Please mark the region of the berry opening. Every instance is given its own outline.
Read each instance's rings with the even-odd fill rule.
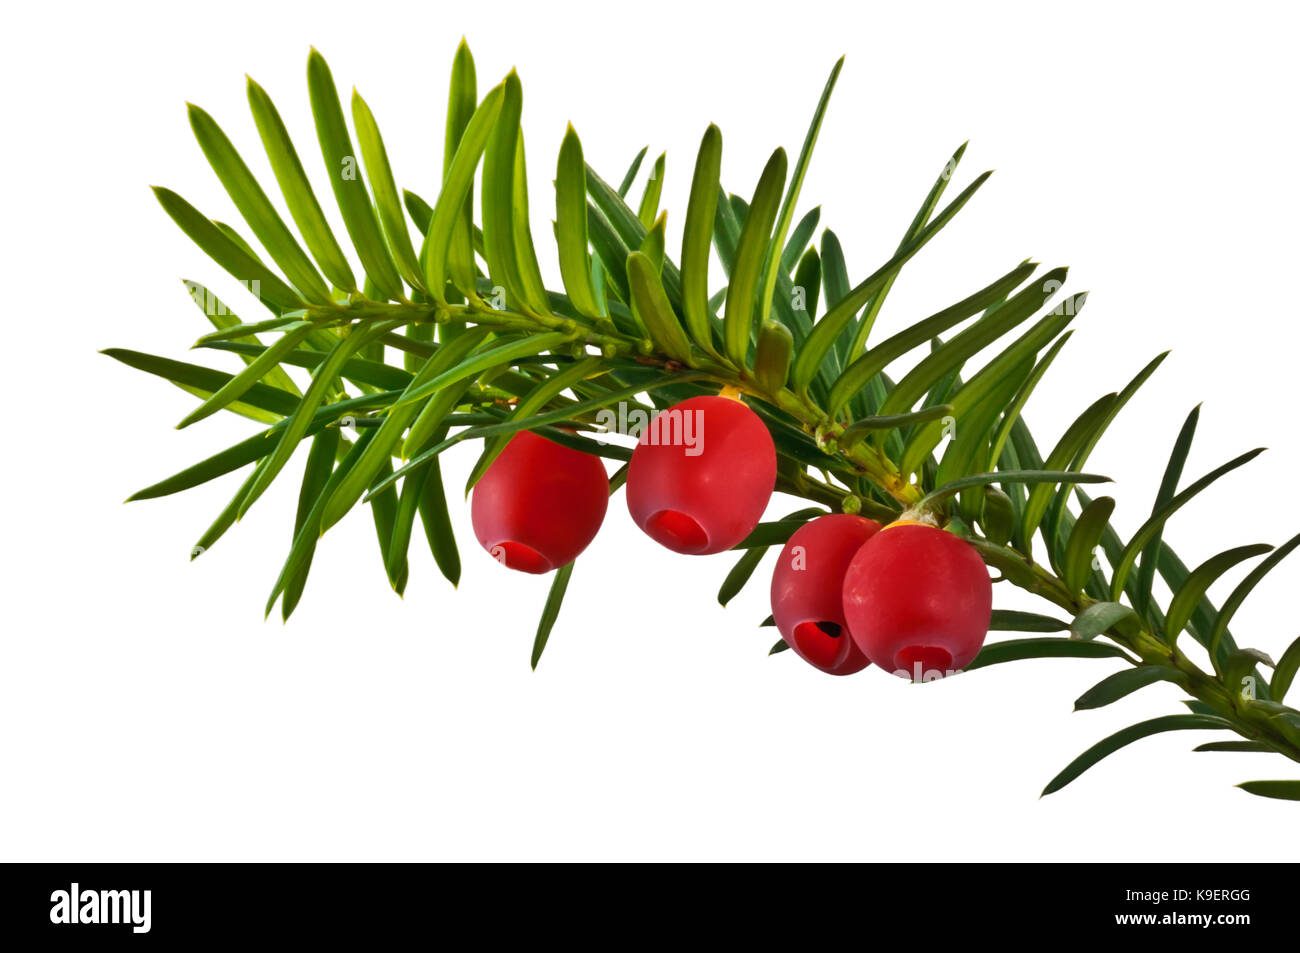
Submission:
[[[940,646],[922,645],[905,646],[896,653],[894,662],[896,669],[904,671],[915,680],[920,680],[917,676],[917,666],[920,670],[919,675],[923,678],[933,672],[943,674],[950,670],[952,663],[952,655],[948,650]]]
[[[510,569],[535,574],[543,574],[554,568],[550,560],[531,547],[515,541],[503,541],[490,548],[491,554]]]
[[[694,554],[702,552],[708,545],[708,535],[697,521],[687,514],[674,510],[662,510],[653,514],[646,523],[645,530],[650,536],[662,545],[679,553]]]
[[[797,647],[807,660],[813,664],[823,668],[830,668],[837,662],[843,643],[841,639],[842,627],[837,623],[826,621],[805,621],[794,628],[793,636]]]

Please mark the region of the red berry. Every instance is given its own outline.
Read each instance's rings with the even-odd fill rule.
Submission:
[[[748,535],[759,522],[775,486],[776,454],[771,435],[756,414],[739,400],[716,396],[693,397],[657,414],[642,433],[630,461],[626,488],[629,510],[638,527],[667,548],[685,554],[710,554],[729,549]]]
[[[486,550],[509,568],[531,573],[545,573],[569,563],[586,548],[599,530],[608,505],[609,481],[600,458],[559,444],[526,430],[516,434],[474,487],[471,508],[472,521],[476,537]]]
[[[973,660],[982,646],[991,619],[992,585],[985,563],[967,542],[934,526],[899,520],[878,533],[852,559],[844,579],[843,606],[850,633],[861,650],[877,667],[914,680],[929,680],[961,669]]]
[[[806,661],[825,672],[836,675],[854,674],[870,663],[849,635],[844,618],[842,594],[845,574],[851,561],[863,544],[881,529],[878,523],[857,515],[835,514],[820,517],[806,524],[794,533],[782,551],[772,579],[771,604],[776,626],[792,650]]]

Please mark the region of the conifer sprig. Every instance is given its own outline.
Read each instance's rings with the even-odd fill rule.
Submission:
[[[1202,743],[1195,751],[1274,752],[1300,762],[1300,711],[1283,703],[1300,666],[1300,638],[1277,657],[1237,645],[1228,625],[1259,581],[1300,543],[1241,545],[1188,568],[1163,539],[1163,528],[1188,501],[1259,453],[1251,450],[1190,482],[1182,475],[1199,417],[1194,409],[1178,435],[1150,516],[1128,540],[1113,526],[1114,498],[1091,499],[1080,487],[1107,479],[1084,471],[1090,453],[1165,355],[1148,363],[1123,388],[1090,402],[1043,454],[1021,413],[1068,339],[1087,295],[1060,293],[1066,272],[1026,262],[887,338],[875,334],[875,322],[899,273],[973,198],[990,173],[977,176],[944,202],[966,146],[946,162],[892,256],[854,284],[835,233],[825,228],[816,247],[820,208],[795,219],[801,187],[843,60],[834,65],[792,170],[783,149],[774,151],[752,193],[736,194],[722,186],[722,134],[715,125],[705,130],[694,166],[679,257],[665,246],[664,157],[657,159],[639,200],[629,197],[646,152],[639,153],[616,188],[586,164],[577,131],[567,129],[556,165],[554,243],[536,244],[529,228],[529,194],[522,134],[522,84],[513,71],[479,98],[473,59],[462,41],[452,68],[442,180],[432,203],[400,186],[373,112],[354,92],[351,131],[323,56],[309,54],[308,89],[320,155],[346,235],[333,234],[300,155],[268,94],[250,79],[248,100],[288,221],[211,115],[190,106],[192,131],[253,240],[160,187],[156,197],[180,228],[269,313],[244,320],[195,281],[186,285],[214,329],[197,340],[198,349],[233,352],[244,364],[236,373],[118,348],[104,353],[185,389],[199,400],[181,427],[225,410],[259,422],[263,430],[131,496],[163,497],[247,468],[234,496],[192,549],[192,558],[214,546],[296,456],[305,457],[289,554],[267,604],[288,619],[304,591],[315,549],[325,532],[359,504],[370,506],[386,573],[396,592],[405,589],[417,516],[438,568],[455,585],[461,569],[438,458],[457,445],[482,441],[468,491],[515,432],[534,429],[565,445],[625,463],[630,451],[597,439],[610,408],[647,412],[727,386],[740,394],[769,427],[779,455],[777,490],[816,505],[754,529],[718,594],[724,604],[747,584],[765,551],[829,508],[889,520],[919,510],[970,542],[1000,579],[1046,600],[1052,615],[995,609],[992,628],[1019,636],[989,643],[967,669],[1043,657],[1116,658],[1126,663],[1075,701],[1078,710],[1108,706],[1160,680],[1183,688],[1190,712],[1142,721],[1098,743],[1057,774],[1043,792],[1057,791],[1111,752],[1154,733],[1188,729],[1233,730],[1243,741]],[[557,571],[532,650],[534,668],[555,626],[573,564]],[[1226,572],[1258,560],[1219,610],[1206,593]],[[1251,794],[1300,801],[1300,779],[1241,784]],[[558,262],[562,290],[545,287],[538,253]],[[1184,632],[1202,646],[1210,668],[1199,667],[1178,645]],[[707,270],[715,253],[727,276],[726,288],[709,291]],[[1162,608],[1152,589],[1158,575],[1174,595]],[[308,371],[304,389],[286,371]],[[625,466],[610,481],[618,493]]]

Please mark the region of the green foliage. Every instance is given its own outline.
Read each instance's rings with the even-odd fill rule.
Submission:
[[[1192,498],[1260,452],[1244,453],[1179,491],[1199,416],[1194,409],[1177,437],[1149,518],[1126,540],[1111,521],[1119,506],[1110,496],[1091,501],[1078,486],[1109,479],[1084,471],[1088,456],[1166,355],[1151,360],[1121,390],[1095,397],[1044,455],[1022,416],[1035,389],[1060,354],[1086,296],[1061,293],[1067,270],[1024,262],[974,292],[878,342],[871,335],[897,275],[975,196],[990,173],[978,175],[942,205],[967,145],[956,150],[928,191],[892,255],[854,284],[841,243],[816,207],[797,217],[800,194],[843,60],[831,72],[791,169],[784,148],[774,150],[748,201],[724,188],[721,131],[707,127],[693,166],[679,260],[665,248],[664,155],[655,160],[633,208],[628,199],[647,152],[643,148],[614,188],[587,163],[576,131],[567,128],[555,163],[554,246],[536,247],[530,229],[521,81],[513,71],[480,97],[473,58],[462,42],[451,70],[441,172],[431,204],[400,185],[376,116],[358,93],[351,98],[351,131],[326,61],[313,49],[308,60],[308,94],[327,191],[317,189],[267,92],[249,79],[248,102],[289,222],[212,116],[191,105],[193,135],[252,237],[202,213],[170,189],[154,189],[161,206],[188,237],[271,313],[269,319],[241,320],[197,282],[186,283],[214,329],[197,341],[204,352],[231,352],[242,364],[236,373],[118,348],[105,354],[184,389],[199,401],[180,423],[188,427],[225,410],[260,423],[258,433],[132,495],[132,501],[166,496],[245,469],[242,482],[191,551],[202,555],[280,477],[300,446],[307,446],[287,558],[267,602],[289,617],[305,591],[315,550],[327,530],[359,506],[369,506],[387,579],[399,594],[408,584],[416,517],[440,572],[455,586],[462,570],[439,465],[441,453],[461,443],[483,440],[467,493],[515,433],[528,428],[579,450],[626,462],[628,449],[591,439],[600,411],[620,403],[647,412],[727,386],[740,392],[771,431],[779,456],[777,490],[815,504],[758,527],[742,544],[717,597],[725,605],[751,580],[764,554],[828,508],[887,520],[920,513],[961,534],[1003,580],[1051,603],[1053,615],[996,609],[990,629],[1029,635],[989,642],[968,669],[1038,658],[1117,659],[1127,663],[1076,700],[1079,710],[1114,704],[1160,680],[1187,692],[1191,712],[1147,720],[1110,736],[1073,761],[1043,792],[1056,792],[1104,757],[1150,734],[1192,728],[1234,729],[1244,740],[1203,745],[1197,751],[1273,751],[1300,762],[1300,712],[1282,703],[1300,667],[1300,639],[1278,658],[1237,645],[1227,626],[1250,591],[1299,544],[1237,546],[1189,569],[1162,538],[1165,526]],[[534,668],[554,630],[573,564],[558,569],[533,644]],[[1217,610],[1207,592],[1227,571],[1264,555]],[[1300,780],[1242,783],[1256,796],[1300,800]],[[1212,666],[1205,672],[1177,647],[1184,631],[1208,651]],[[563,293],[543,285],[541,259],[558,262]],[[317,195],[331,195],[346,235],[335,235]],[[727,283],[710,293],[708,272],[715,252]],[[1157,574],[1174,595],[1163,608],[1154,594]],[[627,476],[625,466],[610,481],[616,494]]]
[[[1119,731],[1091,747],[1072,762],[1047,784],[1042,793],[1046,795],[1060,790],[1102,759],[1137,740],[1159,733],[1176,730],[1211,729],[1216,731],[1233,727],[1227,720],[1210,715],[1194,714],[1162,716],[1142,722]]]

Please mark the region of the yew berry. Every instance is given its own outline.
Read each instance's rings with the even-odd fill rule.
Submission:
[[[771,600],[773,618],[785,641],[796,654],[822,671],[836,675],[854,674],[867,666],[869,661],[850,636],[845,621],[842,596],[845,574],[855,555],[881,528],[877,522],[855,515],[835,514],[820,517],[807,523],[794,533],[782,551],[772,579]]]
[[[471,512],[474,531],[481,545],[507,567],[530,573],[545,573],[570,562],[586,548],[599,530],[608,505],[609,481],[600,458],[559,444],[526,430],[515,435],[473,488]]]
[[[681,554],[712,554],[728,549],[746,537],[759,522],[775,486],[776,452],[770,433],[754,412],[739,400],[720,396],[701,396],[688,399],[657,414],[643,430],[630,462],[626,487],[629,511],[637,525],[659,543]]]
[[[963,668],[975,658],[983,643],[991,619],[992,585],[985,563],[967,542],[934,526],[903,519],[884,528],[859,550],[849,565],[843,584],[843,608],[851,636],[869,660],[883,669],[914,680],[929,680]]]

